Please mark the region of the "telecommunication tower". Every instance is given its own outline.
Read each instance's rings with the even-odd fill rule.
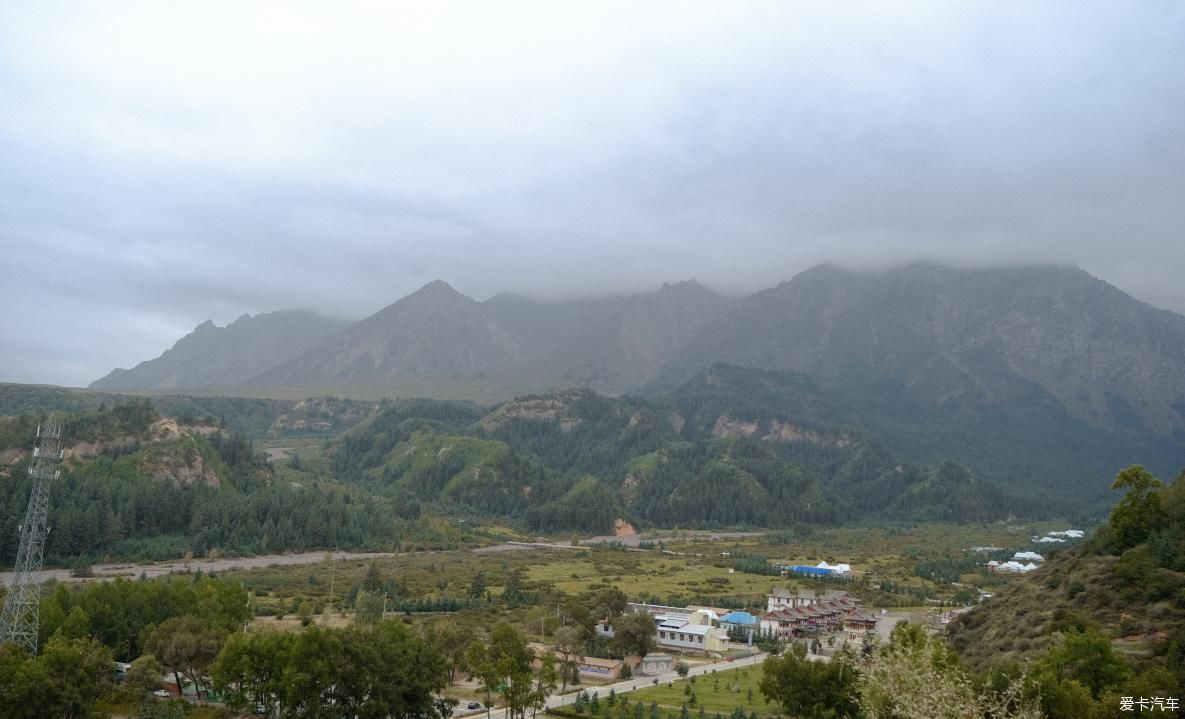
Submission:
[[[47,516],[49,483],[60,476],[57,466],[63,456],[62,427],[50,419],[38,427],[29,474],[32,479],[32,489],[24,521],[20,526],[20,542],[11,585],[9,586],[0,620],[0,644],[11,641],[27,648],[30,653],[36,655],[38,648],[40,586],[37,580],[42,566],[46,539],[49,531]]]

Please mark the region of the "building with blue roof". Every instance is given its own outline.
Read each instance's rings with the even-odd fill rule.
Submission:
[[[759,629],[760,619],[756,616],[744,611],[735,610],[726,614],[719,619],[721,627],[731,632],[734,627],[744,630],[749,637]]]

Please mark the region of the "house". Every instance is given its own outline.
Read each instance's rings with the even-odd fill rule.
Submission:
[[[775,635],[784,640],[814,634],[839,630],[842,625],[844,618],[856,610],[855,603],[849,599],[836,598],[811,604],[804,604],[793,607],[786,607],[769,612],[760,618],[760,626],[762,633]]]
[[[675,664],[674,659],[671,655],[663,654],[649,654],[641,659],[639,666],[639,673],[645,676],[652,676],[666,673],[674,670]]]
[[[847,615],[843,620],[843,628],[845,640],[852,641],[861,641],[866,637],[875,632],[878,620],[859,609],[856,609]]]
[[[626,663],[620,660],[605,659],[590,657],[586,657],[577,662],[576,666],[579,673],[586,676],[613,679],[619,678],[622,666]]]
[[[767,613],[759,618],[759,628],[762,633],[775,635],[784,639],[822,632],[839,630],[844,618],[856,610],[856,602],[847,592],[834,590],[806,592],[794,591],[775,586],[767,596]]]
[[[698,652],[726,652],[730,644],[725,630],[712,626],[706,614],[698,613],[693,615],[656,615],[656,644],[664,648]]]
[[[1023,551],[1021,552],[1016,552],[1013,557],[1013,560],[1024,560],[1043,561],[1044,557],[1039,553],[1027,551]]]
[[[793,592],[783,587],[773,587],[767,597],[767,611],[774,611],[781,608],[795,608],[801,606],[808,606],[830,600],[846,601],[854,605],[854,601],[847,592],[833,590],[806,592],[797,591]]]

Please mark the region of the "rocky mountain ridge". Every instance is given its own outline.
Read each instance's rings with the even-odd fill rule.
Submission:
[[[243,316],[222,328],[207,319],[158,358],[142,362],[132,369],[117,369],[89,385],[90,389],[189,388],[235,385],[276,364],[297,355],[344,328],[347,322],[327,318],[311,311],[291,310]]]
[[[518,393],[584,386],[607,395],[634,391],[650,397],[666,393],[716,363],[802,374],[848,405],[851,413],[908,428],[910,417],[944,417],[949,426],[974,438],[984,425],[1011,426],[1017,436],[1068,442],[1043,428],[1081,426],[1097,433],[1141,442],[1148,438],[1178,450],[1185,441],[1185,317],[1149,306],[1073,267],[1043,266],[967,270],[922,263],[882,272],[855,272],[824,265],[741,300],[725,298],[693,281],[667,285],[653,294],[547,303],[503,294],[478,303],[439,280],[313,345],[251,373],[259,365],[243,362],[217,380],[246,386],[325,387],[345,381],[367,381],[374,396],[402,394],[399,383],[426,377],[451,382],[512,384]],[[186,337],[171,353],[200,347],[209,330]],[[179,383],[179,373],[158,372],[154,382]],[[103,381],[132,381],[126,373]],[[153,388],[147,371],[138,374]]]

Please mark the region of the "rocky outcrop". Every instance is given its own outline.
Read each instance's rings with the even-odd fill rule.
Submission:
[[[850,446],[853,440],[847,435],[837,435],[833,436],[821,434],[811,430],[807,430],[787,422],[781,422],[777,420],[772,420],[768,431],[762,438],[769,441],[784,442],[803,442],[823,446],[831,446],[841,448]]]
[[[517,419],[526,420],[557,420],[562,431],[570,432],[581,424],[581,420],[571,414],[571,405],[589,394],[584,390],[568,390],[547,395],[521,398],[501,405],[497,410],[482,421],[481,426],[485,431],[495,431],[508,421]]]
[[[720,415],[716,421],[711,433],[715,437],[751,436],[757,432],[759,428],[758,423],[745,421],[734,418],[727,415]]]

